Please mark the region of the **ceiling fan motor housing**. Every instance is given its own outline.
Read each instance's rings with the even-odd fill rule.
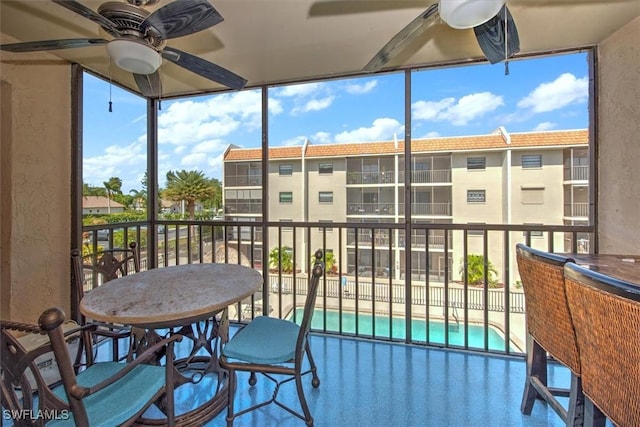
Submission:
[[[126,70],[135,74],[151,74],[155,72],[161,64],[161,55],[155,50],[142,42],[136,40],[124,39],[117,39],[107,43],[107,50],[110,56],[119,68]]]
[[[450,26],[457,29],[466,29],[475,27],[486,22],[495,16],[500,10],[505,3],[505,0],[439,0],[439,13],[442,19]]]

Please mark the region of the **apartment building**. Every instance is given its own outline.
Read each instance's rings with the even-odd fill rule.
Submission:
[[[322,246],[346,259],[336,260],[342,273],[389,277],[402,280],[406,274],[406,257],[411,256],[411,277],[415,280],[443,280],[446,270],[453,280],[459,279],[464,245],[469,253],[482,254],[486,246],[490,261],[499,272],[503,270],[503,236],[485,236],[484,230],[430,230],[427,224],[489,224],[566,225],[587,224],[589,215],[589,155],[587,130],[509,133],[501,127],[492,134],[472,136],[420,139],[411,141],[411,158],[405,163],[404,143],[400,141],[336,144],[306,144],[295,147],[271,147],[268,154],[269,222],[281,222],[281,227],[270,227],[267,247],[263,247],[261,229],[233,231],[228,238],[241,241],[241,251],[259,261],[264,250],[269,251],[277,247],[295,249],[296,253],[303,254],[310,248]],[[223,187],[226,219],[234,221],[260,221],[262,213],[262,149],[230,146],[225,152]],[[409,204],[405,203],[406,169],[410,170],[411,224],[415,225],[408,240],[402,227]],[[563,233],[554,233],[554,248],[566,248],[567,241]],[[310,232],[303,228],[287,226],[287,222],[314,224]],[[548,236],[540,232],[531,232],[531,240],[546,240]],[[514,233],[511,242],[523,241],[523,232]],[[307,261],[298,257],[297,267],[304,272]],[[364,228],[343,227],[363,223],[376,225]],[[588,250],[588,240],[580,240],[580,249]]]

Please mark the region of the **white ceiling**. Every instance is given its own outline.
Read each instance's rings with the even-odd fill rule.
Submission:
[[[435,1],[390,0],[209,0],[224,18],[223,22],[198,33],[168,41],[167,45],[191,53],[230,70],[249,80],[247,87],[312,79],[321,77],[357,74],[387,41]],[[640,0],[508,0],[507,4],[517,25],[522,55],[591,46],[599,43],[624,25],[640,15]],[[2,43],[71,38],[111,38],[99,25],[50,1],[40,0],[22,1],[0,0]],[[454,30],[439,20],[385,66],[387,70],[413,66],[428,66],[459,61],[482,60],[483,56],[472,30]],[[127,87],[138,90],[131,75],[110,64],[104,45],[90,47],[50,51],[55,55],[83,66],[103,76],[107,76]],[[169,97],[228,89],[164,60],[161,70],[163,97]],[[0,52],[1,62],[24,61],[37,61],[38,55]],[[103,1],[77,0],[95,12]],[[151,11],[168,4],[170,0],[161,0],[158,4],[147,8]]]

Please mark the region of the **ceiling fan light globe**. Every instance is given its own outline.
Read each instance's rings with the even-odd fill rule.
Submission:
[[[151,47],[137,41],[122,39],[118,39],[109,42],[107,45],[107,51],[111,58],[119,68],[135,74],[152,74],[158,69],[162,61],[161,55]]]
[[[507,0],[439,0],[439,13],[442,19],[450,26],[457,29],[465,29],[472,28],[485,23],[496,15],[504,5]]]

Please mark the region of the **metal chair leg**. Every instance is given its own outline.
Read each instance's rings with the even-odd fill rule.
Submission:
[[[228,394],[227,415],[226,417],[227,427],[232,427],[235,418],[234,413],[234,404],[235,394],[237,386],[237,376],[235,370],[228,370],[228,379],[229,383]]]

